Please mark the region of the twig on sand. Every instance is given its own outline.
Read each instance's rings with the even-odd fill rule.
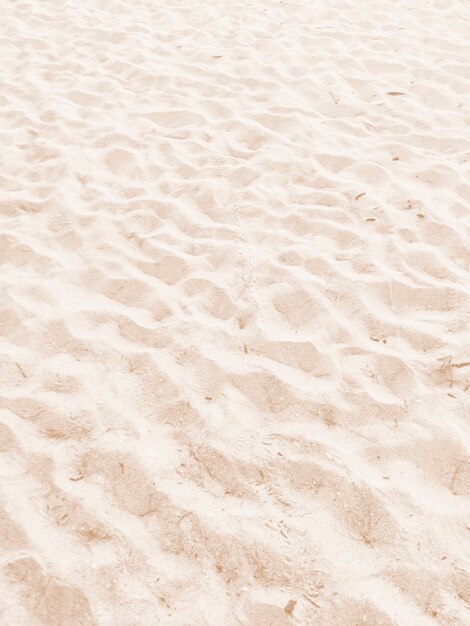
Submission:
[[[27,376],[20,364],[17,362],[15,362],[16,365],[19,370],[25,379],[27,378]]]
[[[321,608],[319,604],[317,603],[310,597],[306,594],[303,594],[303,597],[309,602],[313,605],[318,608]]]

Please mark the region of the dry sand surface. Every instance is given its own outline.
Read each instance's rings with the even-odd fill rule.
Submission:
[[[470,294],[470,5],[468,0],[255,0],[35,0],[2,0],[0,7],[0,250],[1,266],[0,347],[0,626],[462,626],[470,623],[470,426]]]

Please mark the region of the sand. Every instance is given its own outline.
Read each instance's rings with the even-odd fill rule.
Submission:
[[[0,9],[0,265],[0,550],[0,626],[456,626],[470,623],[470,410],[470,172],[470,7],[467,0],[248,1],[112,0],[3,0]]]

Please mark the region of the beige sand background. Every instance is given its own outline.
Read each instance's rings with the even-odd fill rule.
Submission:
[[[0,624],[4,626],[290,626],[448,626],[470,624],[469,306],[470,6],[466,0],[245,1],[111,0],[2,1],[0,11],[1,223]]]

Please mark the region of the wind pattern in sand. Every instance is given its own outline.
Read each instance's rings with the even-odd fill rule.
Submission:
[[[0,334],[0,626],[463,626],[469,624],[470,502],[470,296],[470,6],[467,0],[268,0],[35,0],[3,0],[0,7]]]

